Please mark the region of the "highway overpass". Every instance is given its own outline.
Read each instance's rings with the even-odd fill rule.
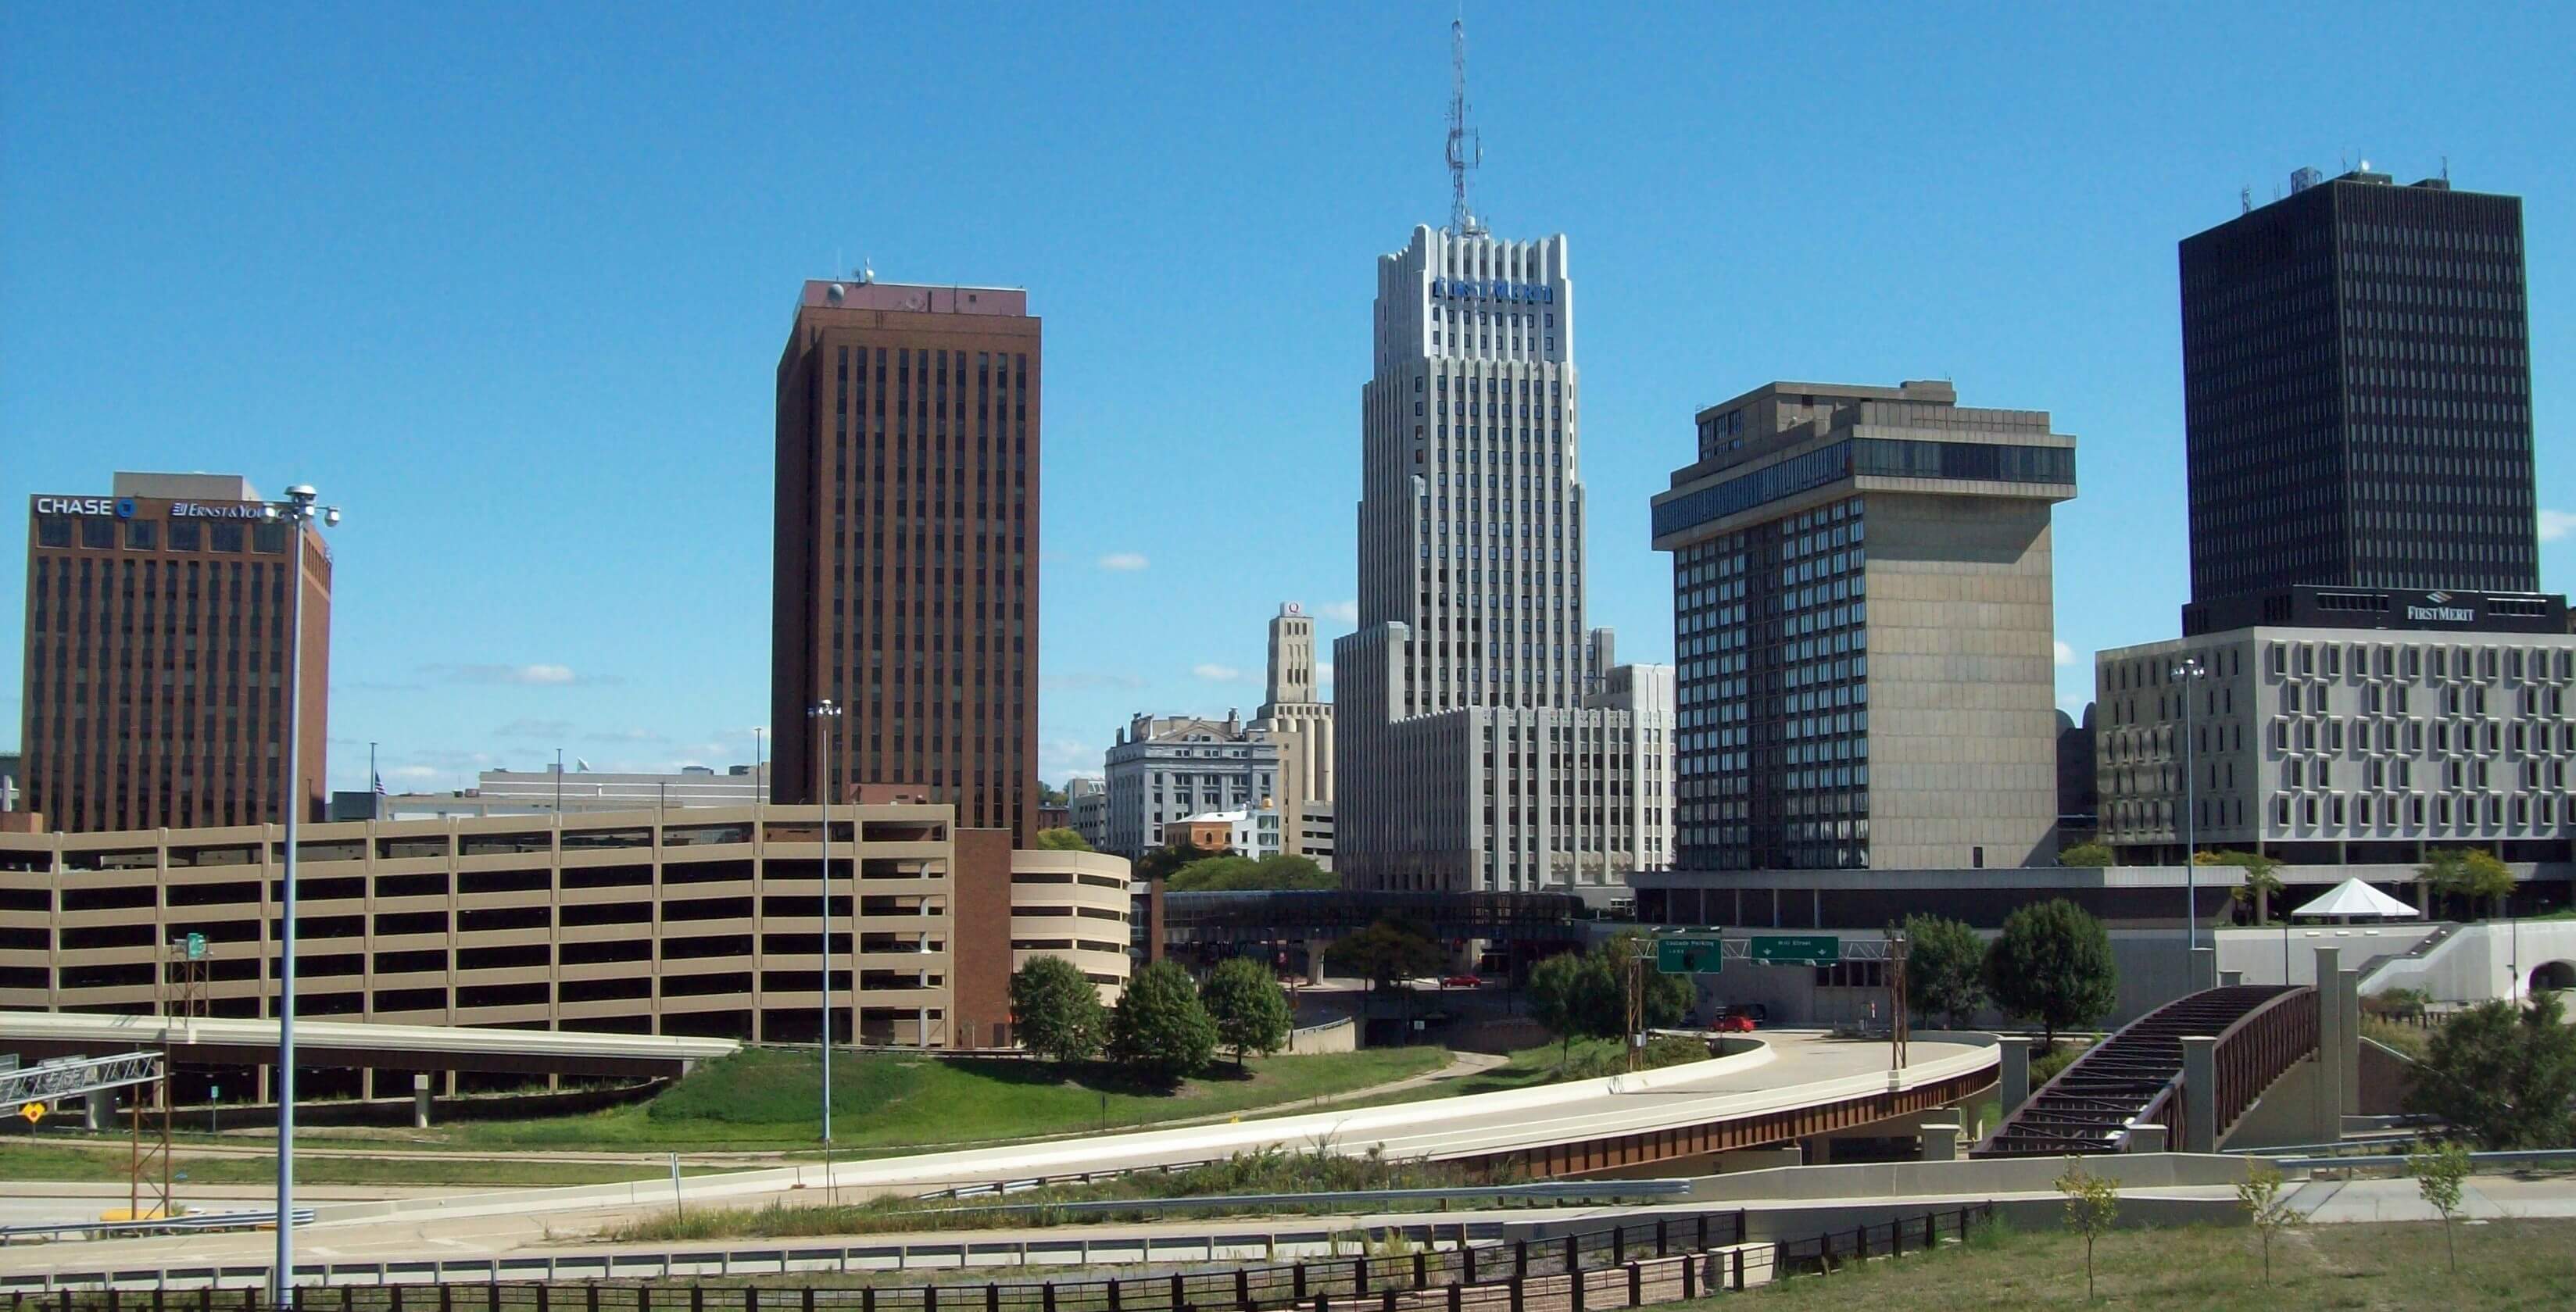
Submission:
[[[676,1077],[704,1061],[734,1053],[741,1046],[733,1040],[490,1027],[438,1027],[299,1019],[296,1028],[298,1065],[371,1067],[385,1069],[631,1077]],[[98,1056],[136,1048],[166,1051],[174,1065],[255,1066],[273,1062],[279,1041],[276,1019],[197,1018],[0,1010],[0,1050],[32,1060],[69,1055]]]

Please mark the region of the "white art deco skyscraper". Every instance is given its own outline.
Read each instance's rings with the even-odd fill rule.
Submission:
[[[1578,393],[1566,238],[1507,243],[1467,222],[1464,231],[1417,227],[1406,250],[1379,258],[1374,377],[1363,389],[1363,492],[1358,512],[1360,631],[1336,642],[1339,869],[1355,887],[1469,890],[1617,887],[1626,871],[1668,860],[1669,712],[1585,706],[1602,676],[1583,609],[1585,494],[1579,466]]]

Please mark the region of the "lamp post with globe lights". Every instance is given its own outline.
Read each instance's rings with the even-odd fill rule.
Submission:
[[[275,1251],[268,1292],[273,1305],[284,1305],[293,1284],[293,1182],[294,1166],[296,957],[297,939],[298,827],[305,801],[300,792],[301,673],[305,646],[301,624],[307,530],[315,523],[336,527],[342,516],[338,506],[320,506],[315,488],[299,484],[286,488],[285,500],[261,505],[262,522],[286,525],[292,540],[289,591],[289,665],[285,704],[286,745],[281,809],[283,854],[280,905],[278,1020],[279,1036],[276,1070],[278,1116]]]

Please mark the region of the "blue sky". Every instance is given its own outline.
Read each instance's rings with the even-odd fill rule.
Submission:
[[[747,760],[766,709],[772,378],[799,280],[870,261],[884,280],[1026,285],[1047,326],[1042,772],[1092,767],[1126,715],[1255,706],[1266,616],[1294,598],[1346,630],[1373,259],[1446,214],[1447,6],[562,6],[8,6],[0,9],[0,535],[22,542],[28,492],[103,492],[115,468],[241,471],[269,490],[306,480],[340,503],[331,729],[334,784],[361,787],[371,739],[394,787],[452,787],[486,764],[537,768],[558,745],[604,769]],[[2083,496],[2057,513],[2060,699],[2081,706],[2095,648],[2170,636],[2185,589],[2174,242],[2280,191],[2291,168],[2353,161],[2526,197],[2541,505],[2576,513],[2565,433],[2576,366],[2576,179],[2567,5],[1472,6],[1473,95],[1486,146],[1477,206],[1506,237],[1571,234],[1591,507],[1591,619],[1618,627],[1626,659],[1669,658],[1669,561],[1646,547],[1646,500],[1690,454],[1693,410],[1775,377],[1873,383],[1949,376],[1966,404],[2047,409],[2079,442]],[[0,746],[17,735],[24,576],[0,566]],[[2543,544],[2544,585],[2570,587],[2576,534]]]

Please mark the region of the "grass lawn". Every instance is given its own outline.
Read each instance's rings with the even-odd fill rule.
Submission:
[[[452,1160],[299,1157],[296,1179],[304,1184],[426,1186],[456,1185],[545,1186],[607,1183],[646,1178],[667,1178],[667,1169],[643,1162],[632,1166],[609,1163],[497,1161],[458,1155]],[[0,1151],[0,1179],[29,1181],[124,1182],[130,1173],[129,1158],[122,1152],[48,1146],[15,1141]],[[272,1158],[246,1156],[189,1157],[182,1148],[174,1154],[175,1171],[185,1173],[185,1184],[262,1184],[275,1179]]]
[[[2095,1255],[2099,1302],[2120,1306],[2281,1312],[2294,1308],[2383,1309],[2557,1309],[2576,1306],[2576,1220],[2546,1219],[2457,1225],[2458,1273],[2447,1266],[2443,1228],[2439,1223],[2318,1225],[2295,1230],[2273,1241],[2273,1285],[2264,1286],[2259,1241],[2251,1229],[2211,1228],[2118,1231],[2099,1240]],[[1932,1256],[1845,1266],[1829,1276],[1792,1278],[1763,1292],[1754,1305],[1779,1312],[1851,1312],[1948,1312],[1952,1309],[2083,1306],[2086,1300],[2083,1243],[2066,1233],[1990,1230]],[[1741,1295],[1696,1306],[1731,1308]]]
[[[1437,1070],[1452,1060],[1445,1048],[1421,1047],[1252,1060],[1241,1075],[1226,1059],[1172,1093],[1135,1087],[1104,1067],[1084,1066],[1069,1077],[1046,1062],[937,1060],[891,1055],[844,1056],[834,1064],[835,1142],[841,1152],[854,1155],[1152,1126],[1185,1119],[1255,1111],[1290,1111],[1305,1101]],[[816,1137],[818,1058],[808,1051],[749,1049],[711,1064],[647,1102],[585,1115],[513,1121],[462,1122],[399,1136],[405,1145],[481,1149],[807,1149]],[[314,1142],[335,1136],[317,1126],[304,1134]],[[381,1144],[390,1138],[380,1130],[361,1137]]]
[[[1510,1052],[1505,1065],[1386,1097],[1352,1101],[1344,1106],[1373,1106],[1514,1090],[1554,1083],[1568,1077],[1560,1064],[1566,1056],[1557,1043]],[[1571,1066],[1577,1070],[1617,1060],[1622,1050],[1619,1039],[1583,1039],[1571,1044]]]

